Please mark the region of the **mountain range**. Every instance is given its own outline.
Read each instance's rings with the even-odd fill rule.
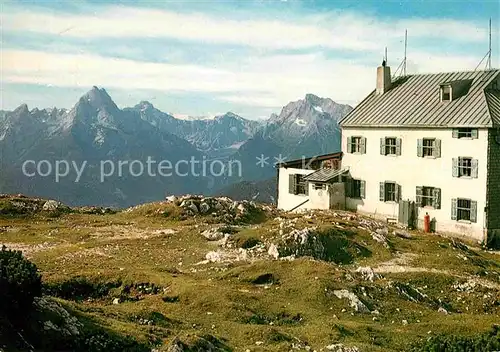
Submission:
[[[83,95],[71,109],[30,109],[24,103],[13,111],[0,111],[0,193],[19,193],[54,198],[73,205],[89,205],[124,206],[161,199],[167,194],[200,193],[209,194],[220,193],[221,188],[230,187],[232,193],[239,188],[233,184],[243,181],[256,181],[269,179],[275,175],[274,157],[292,158],[340,150],[340,136],[337,120],[351,110],[350,106],[335,103],[330,99],[309,94],[303,99],[287,104],[278,116],[274,114],[265,122],[245,119],[231,112],[209,119],[179,119],[154,107],[150,102],[143,101],[133,107],[120,109],[104,89],[94,87]],[[201,160],[219,160],[221,165],[237,159],[241,164],[241,174],[216,177],[190,170],[184,163],[182,172],[173,172],[174,166],[190,159]],[[162,160],[169,160],[171,175],[159,174],[158,163]],[[263,155],[269,158],[267,165],[256,165],[256,158]],[[151,173],[146,160],[155,161]],[[107,174],[103,179],[103,168]],[[55,177],[56,168],[60,175]]]

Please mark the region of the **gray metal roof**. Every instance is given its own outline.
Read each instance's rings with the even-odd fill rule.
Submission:
[[[492,119],[494,124],[498,126],[500,125],[500,90],[486,90],[485,93],[486,100],[489,108],[490,115]]]
[[[336,177],[346,172],[348,170],[330,169],[320,169],[309,175],[305,177],[304,176],[304,180],[312,182],[327,182]]]
[[[500,125],[500,100],[498,91],[485,90],[500,73],[499,68],[494,70],[411,75],[395,79],[390,90],[381,95],[377,95],[375,89],[365,99],[340,121],[341,127],[465,127],[491,127]],[[462,82],[461,90],[463,90],[461,96],[455,98],[450,102],[440,102],[440,85],[452,82]]]

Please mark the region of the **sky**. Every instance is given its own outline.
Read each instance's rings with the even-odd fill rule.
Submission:
[[[95,86],[105,88],[119,107],[133,106],[143,100],[149,101],[160,110],[178,115],[211,116],[231,111],[249,119],[263,119],[280,111],[283,106],[310,93],[354,106],[375,88],[376,68],[381,62],[387,46],[389,65],[394,73],[404,58],[404,32],[408,29],[407,70],[408,74],[463,70],[474,70],[488,51],[488,20],[492,17],[492,66],[500,67],[500,2],[491,0],[478,1],[458,0],[352,1],[328,0],[122,1],[87,0],[69,1],[46,0],[28,1],[0,0],[1,26],[1,109],[12,110],[24,102],[31,108],[59,107],[71,108],[81,95]]]

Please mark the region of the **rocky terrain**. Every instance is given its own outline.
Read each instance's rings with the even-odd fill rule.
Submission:
[[[470,339],[490,333],[500,314],[500,254],[474,244],[436,235],[411,231],[353,213],[340,211],[311,211],[299,213],[283,213],[270,206],[247,201],[234,201],[228,198],[191,195],[167,197],[164,201],[140,205],[119,211],[103,208],[72,208],[55,201],[17,196],[0,196],[0,244],[20,251],[40,269],[43,281],[43,295],[35,300],[35,315],[41,336],[66,342],[81,339],[87,351],[109,351],[324,351],[348,352],[379,351],[453,351],[445,349],[426,349],[422,347],[445,335]],[[34,342],[28,339],[26,330],[11,334],[0,333],[0,349],[26,351]]]

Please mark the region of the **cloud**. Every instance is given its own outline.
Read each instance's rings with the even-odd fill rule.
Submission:
[[[7,9],[3,25],[4,31],[15,32],[32,32],[81,38],[172,38],[180,40],[219,44],[243,45],[260,48],[281,49],[300,49],[318,47],[359,51],[381,51],[385,46],[394,45],[400,41],[406,27],[413,38],[431,38],[441,35],[447,39],[466,43],[486,40],[486,30],[473,22],[449,20],[419,19],[408,19],[390,22],[370,16],[345,12],[331,12],[320,15],[303,15],[293,18],[249,19],[237,20],[197,13],[180,13],[162,10],[116,6],[108,6],[100,9],[99,13],[89,14],[81,14],[34,12]],[[461,33],[455,37],[449,33]]]
[[[420,43],[411,48],[408,69],[409,73],[474,69],[481,57],[470,53],[458,56],[456,48],[486,40],[486,32],[473,22],[444,19],[404,19],[391,21],[366,15],[344,12],[298,15],[293,18],[278,17],[266,18],[252,15],[254,19],[233,19],[198,13],[180,13],[155,9],[110,6],[101,8],[94,14],[25,11],[18,8],[4,8],[3,33],[14,34],[15,41],[4,46],[2,53],[2,81],[8,84],[36,84],[85,90],[94,85],[134,92],[188,93],[196,96],[209,95],[222,104],[214,109],[224,110],[226,106],[256,107],[266,112],[311,93],[354,105],[373,89],[375,84],[375,66],[379,64],[383,47],[402,48],[402,37],[407,27],[413,43]],[[47,40],[29,50],[23,48],[22,35],[29,35],[34,43],[39,35]],[[429,43],[437,37],[444,38],[438,45]],[[196,58],[196,64],[187,64],[188,56]],[[393,73],[398,61],[391,57]]]
[[[86,54],[67,54],[5,49],[3,53],[3,81],[9,83],[33,83],[66,87],[89,88],[94,85],[131,90],[144,90],[168,92],[188,92],[211,93],[220,100],[229,102],[262,107],[279,107],[289,101],[298,99],[308,93],[313,93],[334,99],[339,102],[354,104],[374,88],[376,63],[355,63],[347,59],[328,59],[320,52],[306,54],[284,55],[274,55],[242,59],[237,68],[213,68],[195,65],[144,62],[125,59],[116,59]],[[410,73],[474,69],[479,59],[473,56],[458,57],[451,54],[431,55],[425,52],[414,52],[408,66]]]

